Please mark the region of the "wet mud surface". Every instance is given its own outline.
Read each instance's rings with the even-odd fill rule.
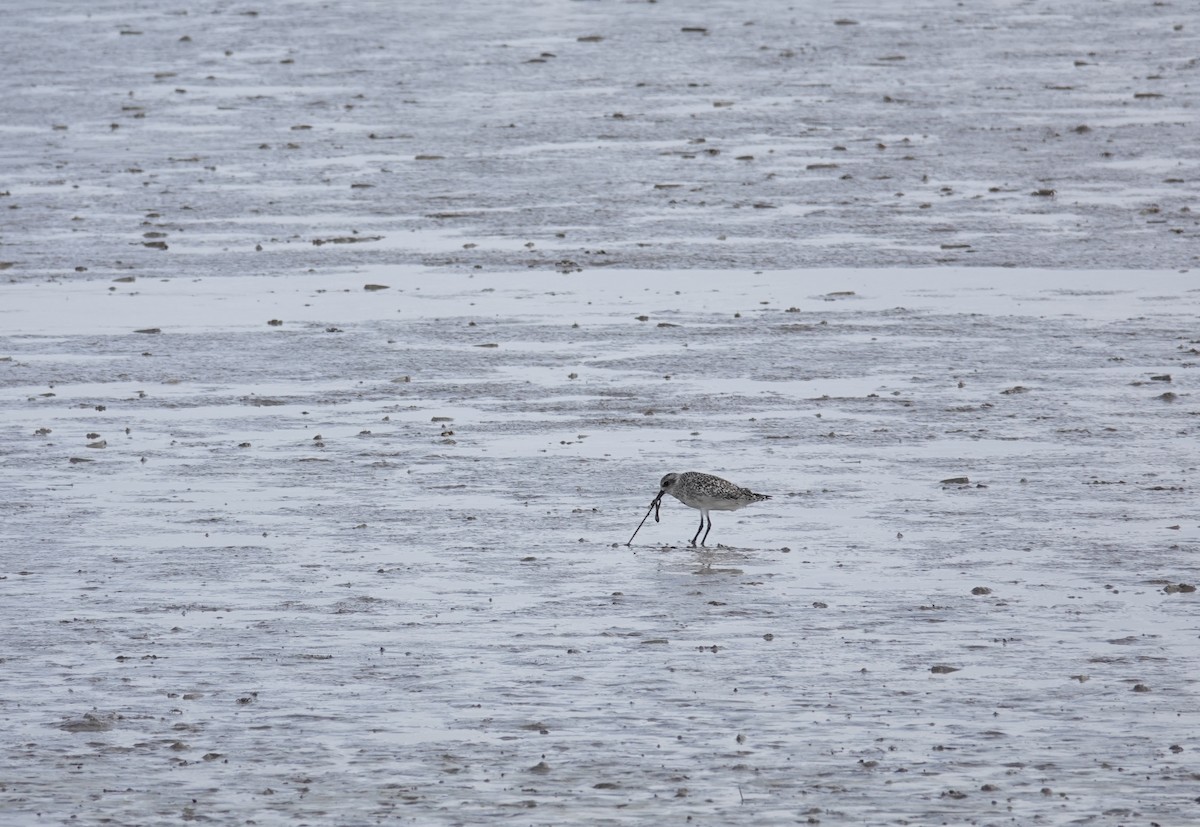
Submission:
[[[1078,276],[1018,271],[728,273],[569,275],[450,275],[395,271],[320,277],[7,284],[3,376],[4,690],[0,807],[26,823],[376,823],[645,823],[651,819],[721,823],[1185,823],[1197,808],[1196,555],[1196,290],[1178,273],[1091,274],[1092,290],[1071,289]],[[715,513],[708,550],[686,549],[698,515],[673,500],[624,547],[666,470],[714,471],[775,498],[735,513]]]
[[[1197,258],[1199,32],[1182,4],[1088,2],[877,3],[589,2],[334,4],[272,0],[254,5],[160,8],[99,1],[76,10],[18,0],[1,33],[9,82],[0,92],[6,247],[12,276],[173,268],[224,274],[287,274],[350,264],[399,262],[465,269],[730,268],[841,266],[1195,267]]]
[[[1196,29],[1180,4],[1007,3],[799,4],[545,2],[500,4],[262,2],[249,6],[41,5],[18,0],[0,27],[7,81],[0,90],[0,615],[7,633],[0,654],[0,820],[5,824],[650,824],[1184,824],[1196,820],[1198,787],[1197,406]],[[670,498],[626,548],[664,472],[711,471],[774,499],[714,518],[708,549],[687,549],[698,515]]]

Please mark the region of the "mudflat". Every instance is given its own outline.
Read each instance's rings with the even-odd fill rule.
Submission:
[[[1024,5],[635,3],[308,4],[271,1],[252,6],[145,10],[107,2],[71,9],[17,2],[6,16],[0,305],[0,722],[0,815],[5,824],[566,824],[1181,824],[1196,813],[1197,471],[1195,169],[1195,30],[1175,6]],[[669,498],[626,547],[667,471],[708,471],[773,498],[737,512],[715,512],[707,549],[687,549],[698,513]]]

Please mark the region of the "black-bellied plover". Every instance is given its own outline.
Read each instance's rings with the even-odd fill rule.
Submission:
[[[710,510],[733,511],[756,502],[771,499],[769,495],[758,494],[716,476],[704,473],[690,471],[679,473],[668,473],[661,480],[659,493],[655,501],[655,505],[664,494],[670,494],[687,506],[701,510],[700,526],[689,544],[695,548],[701,531],[707,526],[699,545],[703,547],[712,526],[709,514]]]

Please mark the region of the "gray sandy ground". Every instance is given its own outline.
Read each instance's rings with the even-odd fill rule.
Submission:
[[[584,2],[283,2],[200,7],[13,1],[0,34],[6,81],[0,89],[5,247],[14,274],[157,268],[221,274],[288,273],[365,261],[508,269],[876,266],[1195,267],[1200,31],[1186,3],[1009,2]]]
[[[1184,823],[1196,809],[1197,648],[1195,386],[1197,293],[1171,274],[1105,277],[1106,290],[1056,288],[1044,272],[947,273],[938,290],[903,287],[915,273],[665,276],[652,288],[637,271],[600,283],[582,276],[428,277],[395,271],[387,290],[350,289],[354,276],[133,283],[113,292],[102,282],[9,288],[33,328],[7,338],[4,370],[4,723],[10,742],[0,761],[0,802],[14,818],[140,824],[196,819],[266,823],[487,823],[504,814],[525,823],[637,824],[666,819],[721,823]],[[629,550],[624,545],[666,470],[712,470],[775,497],[738,513],[716,513],[709,551],[687,550],[697,514],[670,500]],[[135,333],[136,321],[155,318],[162,333]]]
[[[789,4],[572,2],[480,3],[39,4],[18,0],[5,8],[0,106],[0,509],[0,821],[4,824],[319,824],[1189,824],[1200,806],[1196,497],[1197,231],[1196,27],[1184,4],[1050,2]],[[625,547],[665,471],[708,470],[774,498],[715,518],[708,551],[685,549],[698,515],[673,501]]]

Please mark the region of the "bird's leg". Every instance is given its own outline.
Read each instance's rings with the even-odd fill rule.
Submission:
[[[700,531],[704,528],[705,519],[705,512],[701,511],[700,524],[695,535],[690,542],[690,546],[694,548],[698,545],[696,541],[700,535]]]
[[[706,516],[707,518],[707,529],[705,532],[704,537],[701,541],[700,545],[703,547],[707,538],[708,534],[711,530],[711,516],[704,512],[702,515],[702,524]]]

